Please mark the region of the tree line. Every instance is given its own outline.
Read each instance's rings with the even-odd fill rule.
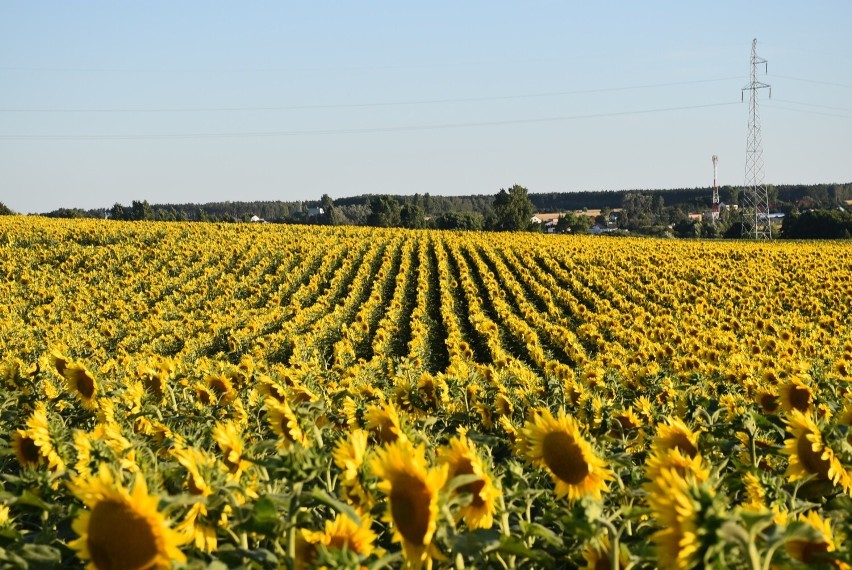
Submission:
[[[690,188],[663,190],[625,190],[590,192],[531,193],[524,187],[517,184],[491,195],[445,196],[426,194],[402,195],[365,195],[335,199],[324,193],[319,200],[227,202],[168,204],[150,204],[145,200],[133,200],[130,205],[115,204],[109,209],[59,209],[44,215],[55,217],[94,217],[129,220],[247,222],[256,217],[271,223],[286,223],[473,230],[528,230],[542,228],[529,222],[534,212],[561,212],[565,214],[555,229],[560,232],[583,233],[594,223],[612,230],[620,230],[649,235],[688,237],[738,237],[739,225],[735,211],[723,207],[719,218],[696,220],[688,214],[710,211],[711,188]],[[785,223],[781,228],[783,237],[821,237],[828,235],[843,237],[843,209],[852,198],[852,183],[846,184],[783,185],[768,187],[771,210],[785,214]],[[742,188],[722,185],[719,192],[722,204],[737,205],[740,201]],[[601,214],[594,219],[584,214],[582,210],[601,210]]]

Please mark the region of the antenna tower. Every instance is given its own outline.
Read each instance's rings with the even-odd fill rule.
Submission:
[[[719,192],[717,182],[717,170],[718,158],[717,154],[712,156],[713,172],[713,182],[711,208],[711,217],[714,221],[718,219],[720,212],[720,205]]]
[[[771,98],[771,90],[770,86],[757,80],[757,69],[759,65],[764,65],[764,74],[768,71],[767,61],[757,56],[756,46],[758,41],[754,39],[752,44],[751,59],[751,82],[741,90],[742,94],[749,90],[750,96],[750,109],[749,113],[743,208],[742,212],[743,236],[749,236],[758,239],[771,239],[771,230],[769,216],[769,204],[768,191],[764,181],[764,167],[761,137],[761,130],[757,94],[759,89],[769,88],[769,94]]]

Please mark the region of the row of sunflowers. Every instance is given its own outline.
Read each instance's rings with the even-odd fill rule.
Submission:
[[[0,561],[4,567],[170,568],[431,568],[852,568],[852,312],[852,247],[846,244],[686,242],[524,234],[457,233],[356,228],[58,220],[13,216],[0,218],[0,384]]]

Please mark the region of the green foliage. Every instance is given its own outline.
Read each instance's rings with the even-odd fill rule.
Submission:
[[[389,196],[383,195],[372,198],[370,203],[371,213],[368,222],[369,225],[377,227],[399,227],[401,224],[401,206],[395,199]]]
[[[785,216],[781,229],[782,237],[792,239],[849,239],[852,235],[852,213],[840,210],[812,210],[802,213],[792,213]]]
[[[0,202],[0,215],[13,215],[14,213],[11,209],[7,207],[4,203]]]
[[[478,212],[458,212],[454,211],[445,213],[438,217],[434,221],[434,225],[437,229],[450,230],[482,230],[484,226],[484,216]]]
[[[508,191],[501,189],[494,198],[493,206],[494,218],[492,229],[499,231],[521,231],[529,229],[533,212],[533,205],[529,198],[527,189],[522,186],[515,184]]]

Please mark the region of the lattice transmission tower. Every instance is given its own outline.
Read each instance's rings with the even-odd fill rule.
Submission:
[[[768,71],[767,61],[758,57],[756,47],[758,40],[754,39],[752,44],[751,57],[751,82],[741,90],[743,95],[748,90],[750,94],[750,103],[745,172],[745,182],[742,213],[742,231],[744,237],[749,236],[758,239],[771,239],[771,233],[768,190],[764,182],[764,168],[758,100],[758,90],[769,87],[769,94],[771,98],[771,89],[769,85],[757,80],[758,66],[764,65],[764,74]]]

